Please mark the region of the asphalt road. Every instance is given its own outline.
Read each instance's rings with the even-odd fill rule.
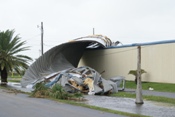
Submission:
[[[37,98],[31,98],[24,94],[15,94],[3,89],[0,89],[0,117],[125,117],[123,116],[104,112],[86,108],[62,103],[49,100],[45,99]]]

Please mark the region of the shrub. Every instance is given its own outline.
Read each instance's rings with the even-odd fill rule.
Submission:
[[[33,90],[31,96],[39,98],[49,97],[57,99],[63,99],[65,100],[73,98],[78,98],[83,97],[82,93],[80,92],[74,93],[70,93],[66,92],[62,86],[58,84],[56,84],[51,88],[46,87],[45,84],[46,83],[40,82],[42,83],[37,83],[34,88],[35,88],[34,91]]]

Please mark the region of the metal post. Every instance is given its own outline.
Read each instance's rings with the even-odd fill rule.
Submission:
[[[44,34],[43,29],[43,22],[41,22],[41,55],[43,55],[43,32]]]
[[[95,35],[95,29],[93,27],[93,35]]]

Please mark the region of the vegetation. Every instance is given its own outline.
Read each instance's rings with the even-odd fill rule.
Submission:
[[[31,58],[25,55],[22,55],[18,53],[29,49],[27,48],[29,47],[23,47],[26,43],[25,41],[21,41],[19,36],[18,35],[14,36],[14,30],[7,30],[5,31],[0,32],[0,68],[1,80],[1,84],[5,84],[7,83],[7,79],[9,71],[14,71],[19,74],[20,74],[28,68],[28,62],[32,60]]]
[[[7,80],[9,81],[7,82],[15,82],[20,83],[21,82],[21,78],[12,78]]]
[[[162,83],[148,82],[142,82],[142,89],[144,90],[148,90],[150,86],[151,87],[156,91],[167,92],[171,92],[175,93],[175,87],[174,89],[175,85],[175,84],[166,83]],[[136,89],[136,86],[133,81],[126,81],[126,85],[125,83],[126,88],[135,89]]]
[[[75,101],[75,98],[78,100],[84,96],[80,93],[81,92],[71,94],[71,93],[66,92],[62,86],[58,84],[55,84],[52,88],[46,87],[44,82],[40,82],[42,83],[38,83],[35,85],[35,89],[32,93],[31,96],[39,98],[50,97],[48,98],[61,99],[65,100],[74,99]]]
[[[78,103],[74,101],[68,100],[68,99],[72,98],[72,100],[74,96],[77,98],[81,97],[83,95],[80,93],[78,93],[78,97],[76,94],[73,96],[72,97],[73,94],[64,95],[65,92],[62,87],[58,85],[53,88],[53,90],[48,88],[44,86],[44,83],[41,83],[36,85],[36,89],[29,95],[31,95],[35,97],[48,98],[53,100],[70,104],[80,106],[89,108],[106,112],[128,116],[135,117],[145,117],[147,116],[136,114],[135,114],[124,112],[99,107],[88,105],[82,103]],[[163,97],[157,96],[145,96],[144,94],[143,98],[144,100],[148,100],[153,101],[166,103],[175,104],[175,99]],[[152,87],[155,86],[154,88],[159,89],[158,87],[164,87],[169,86],[168,88],[173,89],[174,85],[175,84],[159,83],[155,83],[149,82],[151,83],[143,82],[145,88],[146,87],[147,90],[149,85],[150,86]],[[135,98],[136,94],[134,94],[127,92],[119,92],[111,95],[112,96],[120,97]],[[136,86],[133,81],[126,81],[126,88],[131,88],[135,89],[136,87]],[[59,93],[60,95],[60,91],[62,96],[58,96]],[[16,92],[15,90],[14,93]],[[161,88],[160,89],[161,92]],[[57,90],[58,88],[58,92]],[[52,93],[49,93],[50,92]]]
[[[137,84],[137,70],[130,70],[128,74],[134,75],[135,77],[135,84]],[[147,73],[145,70],[141,69],[141,76],[143,73]]]
[[[143,95],[143,99],[146,100],[160,102],[166,103],[175,104],[175,99],[174,98],[170,98],[158,96],[153,96]],[[135,98],[136,96],[137,95],[132,93],[126,92],[119,92],[111,95],[113,96],[120,97]]]
[[[44,83],[40,84],[38,84],[37,83],[36,88],[30,95],[35,96],[33,97],[48,98],[57,101],[66,103],[79,106],[85,107],[89,108],[106,112],[128,116],[135,117],[145,117],[147,116],[136,114],[135,114],[113,110],[99,107],[88,105],[82,103],[78,103],[74,101],[71,100],[74,99],[78,99],[82,97],[82,95],[81,93],[73,94],[63,94],[65,93],[64,89],[60,86],[58,85],[53,88],[53,90],[48,88],[44,86]],[[143,82],[142,85],[144,90],[148,90],[148,89],[150,86],[154,88],[157,91],[174,92],[175,92],[174,86],[175,84],[161,83],[147,82]],[[143,99],[146,100],[158,102],[167,103],[175,105],[175,99],[173,98],[169,98],[157,96],[153,96],[143,95]],[[119,97],[134,98],[134,100],[136,96],[137,95],[130,92],[123,92],[123,91],[110,95],[113,96]],[[134,81],[126,81],[126,88],[129,88],[136,89],[136,85],[135,85]],[[18,78],[11,78],[14,79],[20,79]],[[11,91],[15,93],[17,91]]]
[[[89,105],[83,103],[79,103],[72,101],[63,100],[59,100],[59,102],[61,102],[73,105],[85,107],[90,108],[96,110],[100,110],[100,111],[112,113],[126,116],[133,117],[148,117],[148,116],[137,114],[129,113],[120,111],[114,110],[109,109],[100,107]]]
[[[8,78],[14,78],[21,79],[23,77],[20,75],[12,75],[14,76],[10,75],[9,74]]]
[[[144,90],[148,90],[150,86],[151,87],[156,91],[165,92],[170,92],[175,93],[175,87],[174,89],[175,84],[166,83],[162,83],[146,82],[142,82],[142,89]],[[174,98],[170,98],[158,96],[153,96],[143,95],[143,99],[146,100],[160,102],[174,104],[175,106],[175,100]],[[113,96],[120,97],[135,98],[136,98],[136,94],[135,93],[127,92],[119,92],[111,95]],[[135,89],[136,89],[136,85],[135,85],[134,81],[126,81],[126,88]]]
[[[21,70],[21,74],[19,74],[13,71],[11,73],[11,70],[8,74],[8,78],[21,78],[24,74],[26,72]]]
[[[136,114],[124,112],[119,111],[115,110],[113,110],[105,108],[94,106],[89,105],[81,103],[77,103],[77,100],[76,102],[71,100],[64,100],[60,99],[62,100],[58,99],[46,97],[52,100],[65,103],[78,106],[89,108],[97,110],[104,112],[107,112],[117,114],[128,116],[133,117],[147,117],[147,116]],[[4,89],[5,90],[6,89],[8,93],[15,93],[13,94],[21,93],[25,93],[14,89],[12,89],[8,87],[0,86],[0,89]],[[27,92],[26,94],[28,94]],[[31,95],[30,93],[29,95]]]

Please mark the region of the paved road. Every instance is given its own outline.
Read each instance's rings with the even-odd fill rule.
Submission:
[[[125,117],[123,116],[104,112],[90,109],[82,107],[69,105],[67,104],[57,102],[45,99],[31,98],[24,94],[19,94],[15,95],[15,94],[3,89],[0,89],[0,117]]]
[[[85,104],[91,105],[108,108],[109,109],[117,110],[125,112],[138,114],[150,116],[157,117],[175,117],[175,105],[173,104],[169,104],[157,102],[148,101],[144,100],[144,104],[142,105],[136,105],[135,103],[135,99],[129,98],[124,98],[105,96],[98,96],[88,95],[84,97],[89,101],[84,102],[87,103]],[[175,98],[175,93],[161,92],[153,91],[149,91],[143,90],[143,95],[150,95],[167,97],[171,98]],[[13,88],[24,91],[30,91],[30,90],[23,88],[18,84],[14,84],[10,83],[9,85],[12,89]],[[133,93],[135,94],[135,90],[131,89],[127,89],[124,91],[128,92]],[[101,117],[103,117],[104,116],[102,115],[98,115]],[[103,115],[105,116],[109,117],[107,115]],[[1,114],[1,109],[0,112]],[[79,116],[81,115],[76,115]],[[94,115],[89,115],[92,116]],[[115,115],[118,116],[120,115]]]

